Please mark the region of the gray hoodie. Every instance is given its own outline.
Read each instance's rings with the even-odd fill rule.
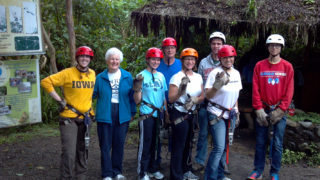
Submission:
[[[204,85],[205,86],[206,81],[209,74],[212,70],[220,65],[220,61],[218,60],[214,60],[211,55],[210,53],[209,55],[201,60],[198,68],[198,73],[202,76]]]

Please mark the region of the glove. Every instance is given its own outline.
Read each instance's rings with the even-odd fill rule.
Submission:
[[[144,78],[141,74],[137,76],[133,81],[133,89],[135,92],[140,91],[141,91],[142,87],[142,83]]]
[[[272,125],[273,125],[280,121],[285,114],[285,113],[282,109],[278,108],[276,109],[270,113],[270,121]]]
[[[268,122],[266,118],[267,116],[267,115],[264,110],[263,108],[261,109],[255,111],[255,112],[257,116],[256,121],[257,119],[257,123],[261,126],[266,126],[266,127],[268,126]]]
[[[181,81],[178,91],[178,93],[180,96],[186,93],[187,83],[191,82],[190,81],[190,79],[186,76],[182,78]]]
[[[188,111],[193,107],[193,105],[198,103],[198,97],[194,96],[192,96],[188,98],[185,103],[183,107]]]
[[[59,104],[59,112],[62,112],[65,108],[67,104],[65,100],[63,98],[61,101],[57,101]]]
[[[218,90],[223,86],[227,84],[228,84],[229,80],[229,78],[226,74],[225,72],[218,72],[216,75],[214,85],[213,83],[213,87],[217,90]]]

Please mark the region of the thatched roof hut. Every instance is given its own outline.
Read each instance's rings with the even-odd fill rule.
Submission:
[[[207,45],[209,33],[215,30],[219,30],[226,34],[228,39],[233,38],[237,42],[226,42],[233,43],[237,49],[238,38],[243,36],[252,38],[254,34],[256,44],[249,51],[238,48],[246,54],[240,58],[239,70],[246,66],[251,66],[251,71],[255,63],[249,62],[253,59],[258,61],[262,57],[266,57],[264,46],[266,37],[272,33],[278,33],[283,35],[286,40],[287,51],[292,56],[288,59],[294,64],[296,72],[296,82],[295,102],[297,102],[299,108],[303,108],[304,110],[320,112],[318,105],[320,83],[314,83],[314,77],[320,77],[319,69],[320,65],[319,59],[320,55],[319,47],[320,43],[320,0],[192,0],[188,1],[180,0],[156,0],[131,13],[131,20],[139,34],[147,35],[153,33],[158,36],[161,28],[165,28],[166,36],[172,36],[181,41],[184,46],[191,45],[198,48],[200,56],[210,53],[197,46]]]
[[[196,33],[204,32],[213,29],[218,29],[227,34],[232,36],[247,35],[255,35],[264,37],[272,32],[276,32],[284,34],[292,40],[302,39],[305,44],[310,43],[314,44],[320,37],[320,0],[230,0],[194,0],[190,1],[178,0],[158,0],[143,7],[131,13],[131,18],[138,32],[146,35],[152,31],[154,34],[158,35],[161,24],[165,24],[166,34],[177,38],[189,35],[189,27],[194,27]]]

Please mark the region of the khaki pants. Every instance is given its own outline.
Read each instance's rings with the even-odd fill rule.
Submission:
[[[77,179],[81,180],[86,179],[87,165],[85,159],[85,147],[84,138],[86,129],[82,119],[74,119],[60,118],[60,123],[61,145],[62,149],[60,167],[60,179]],[[73,170],[75,164],[75,171]]]

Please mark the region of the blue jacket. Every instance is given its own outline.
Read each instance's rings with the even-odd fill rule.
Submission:
[[[106,70],[96,76],[96,80],[93,95],[93,99],[97,98],[96,115],[96,121],[99,122],[112,123],[111,114],[112,114],[111,109],[111,101],[112,91],[108,75],[108,70]],[[133,98],[133,91],[132,89],[133,85],[133,81],[132,77],[130,73],[120,68],[121,74],[119,85],[119,118],[120,124],[129,121],[135,115],[136,111],[136,105]]]

